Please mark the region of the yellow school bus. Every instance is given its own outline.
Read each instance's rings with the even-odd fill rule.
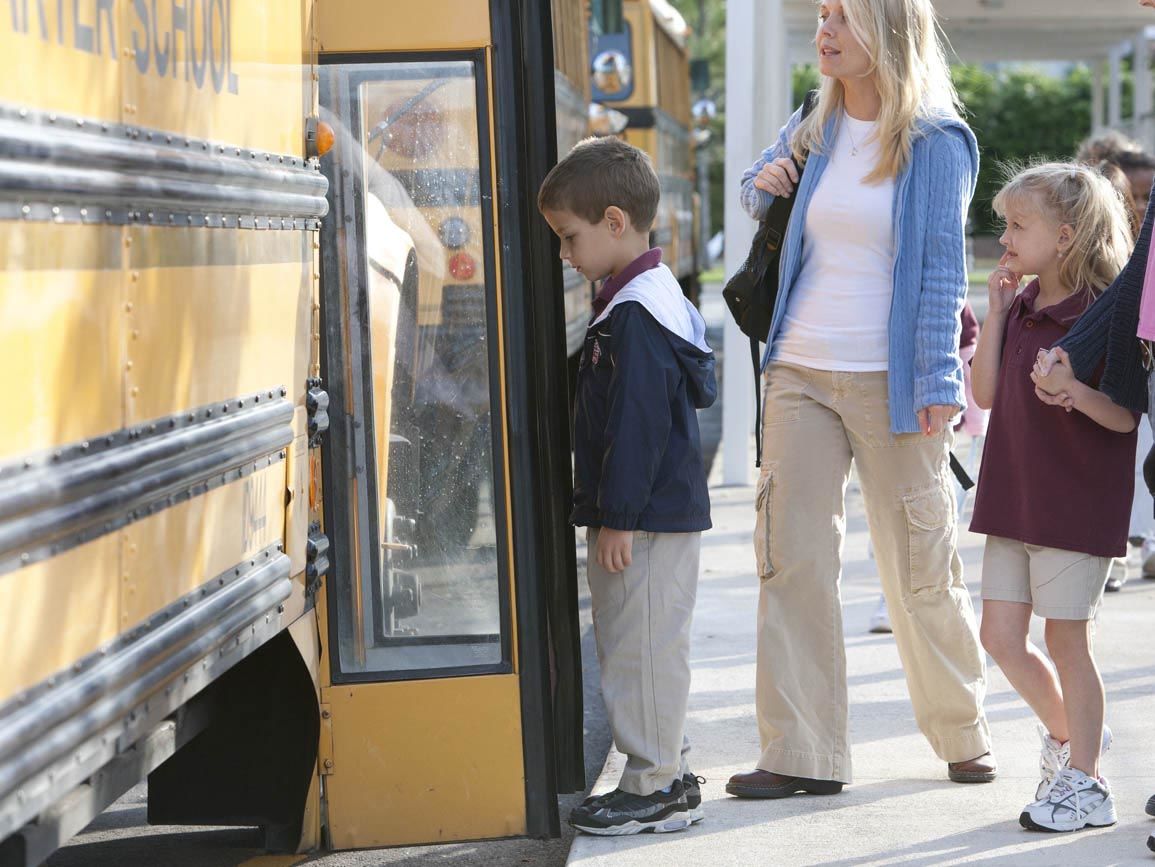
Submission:
[[[591,47],[593,82],[592,99],[623,114],[628,121],[623,138],[649,154],[661,180],[662,197],[652,234],[652,243],[663,248],[663,260],[678,278],[687,297],[697,300],[701,256],[696,233],[699,207],[694,190],[688,33],[684,18],[665,0],[625,0],[615,3],[598,1],[592,22]]]
[[[368,0],[80,0],[74,3],[15,3],[0,22],[8,73],[0,82],[1,358],[10,371],[9,421],[0,432],[0,630],[7,650],[0,668],[0,864],[36,865],[138,780],[148,778],[151,823],[260,825],[270,849],[301,851],[558,833],[556,793],[583,786],[580,669],[566,405],[566,302],[548,228],[535,215],[536,186],[557,156],[555,34],[548,4],[459,0],[382,4]]]
[[[589,38],[590,20],[588,4],[582,0],[551,0],[555,70],[554,86],[557,154],[562,157],[589,133],[589,118],[592,86],[589,58]],[[593,286],[567,263],[563,268],[563,288],[565,300],[567,351],[575,368],[579,352],[583,344],[593,296]]]

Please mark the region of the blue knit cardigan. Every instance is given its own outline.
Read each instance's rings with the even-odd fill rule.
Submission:
[[[889,319],[888,397],[892,433],[919,433],[917,411],[932,405],[966,406],[963,372],[959,353],[960,317],[967,290],[964,231],[966,216],[977,181],[979,158],[976,139],[966,124],[953,116],[921,121],[914,139],[911,158],[896,180],[893,211],[895,234],[894,288]],[[763,369],[773,356],[791,292],[801,271],[805,216],[815,189],[829,161],[828,155],[814,151],[807,160],[780,257],[780,286],[763,361]],[[754,186],[754,179],[765,163],[790,154],[789,141],[801,119],[800,108],[781,130],[778,139],[742,177],[741,203],[752,218],[762,219],[774,197]],[[826,128],[826,141],[833,141],[837,118],[832,118]]]

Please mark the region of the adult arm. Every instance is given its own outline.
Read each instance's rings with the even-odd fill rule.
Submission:
[[[1037,387],[1050,394],[1065,393],[1069,396],[1069,401],[1063,404],[1069,410],[1079,411],[1104,428],[1121,433],[1130,433],[1138,424],[1138,414],[1113,402],[1105,393],[1076,379],[1069,363],[1069,355],[1059,347],[1055,350],[1056,358],[1048,373],[1043,373],[1038,362],[1030,377]]]
[[[958,349],[961,327],[960,316],[968,285],[965,262],[965,219],[974,187],[973,163],[969,145],[960,132],[948,130],[932,137],[929,142],[929,192],[920,299],[916,322],[914,368],[914,409],[919,412],[938,406],[965,407],[965,388]]]
[[[1136,328],[1143,284],[1146,273],[1153,221],[1155,217],[1155,187],[1153,189],[1135,248],[1125,267],[1112,284],[1102,293],[1056,346],[1062,348],[1068,355],[1071,367],[1077,378],[1084,382],[1092,378],[1106,355],[1117,308],[1124,293],[1134,293],[1137,297],[1130,299],[1129,306],[1134,308]],[[1136,336],[1132,333],[1124,338],[1130,339]]]
[[[778,159],[789,158],[792,154],[790,140],[801,121],[801,106],[781,129],[775,143],[763,151],[761,157],[748,169],[742,174],[740,200],[745,211],[755,220],[762,220],[774,200],[774,195],[757,187],[754,182],[764,167]]]

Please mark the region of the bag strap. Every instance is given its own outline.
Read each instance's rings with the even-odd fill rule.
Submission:
[[[976,485],[970,477],[952,450],[949,454],[950,467],[957,481],[964,491],[969,491]]]
[[[761,402],[762,394],[761,359],[759,349],[760,341],[754,337],[750,337],[751,359],[754,377],[755,407],[756,411],[754,429],[756,444],[756,468],[761,468],[762,446],[762,419]],[[801,117],[804,119],[814,110],[819,94],[819,90],[810,90],[803,101]],[[801,179],[805,169],[804,165],[799,165],[797,159],[791,156]],[[775,248],[780,247],[785,235],[775,232]],[[791,199],[791,208],[794,203]]]
[[[756,338],[750,337],[751,360],[754,374],[754,387],[756,412],[754,429],[756,442],[756,468],[760,469],[762,453],[762,413],[761,400],[762,394],[761,387],[761,369],[759,347],[761,342]]]

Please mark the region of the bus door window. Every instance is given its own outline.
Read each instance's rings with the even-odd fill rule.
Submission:
[[[339,257],[350,297],[349,353],[360,358],[366,464],[361,498],[352,498],[358,519],[356,569],[338,570],[330,589],[336,621],[337,679],[434,676],[510,670],[509,602],[506,569],[502,480],[497,370],[496,286],[483,63],[480,54],[456,58],[347,63],[339,57],[322,66],[321,105],[338,132],[337,163],[329,168],[337,197],[335,216],[346,228],[346,244]]]

